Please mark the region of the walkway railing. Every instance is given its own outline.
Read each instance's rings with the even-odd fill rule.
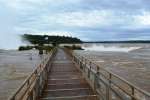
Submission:
[[[70,54],[73,58],[74,62],[76,62],[76,63],[79,68],[83,73],[83,74],[87,80],[96,92],[98,93],[100,100],[150,100],[150,93],[147,92],[137,87],[119,76],[103,68],[99,65],[84,57],[79,55],[76,53],[69,52]]]
[[[43,60],[41,64],[37,67],[37,69],[33,71],[33,72],[24,82],[21,87],[19,87],[13,96],[8,99],[10,100],[35,100],[40,96],[46,82],[48,77],[48,72],[49,72],[51,67],[50,67],[52,63],[52,59],[56,51],[56,49],[53,49],[50,53],[48,57]]]

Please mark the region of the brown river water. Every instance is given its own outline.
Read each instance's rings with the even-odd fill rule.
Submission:
[[[102,67],[120,76],[128,81],[133,84],[148,92],[150,92],[150,44],[129,44],[125,43],[127,44],[85,44],[81,45],[83,46],[85,50],[83,51],[77,50],[79,51],[74,51],[76,52],[83,56],[84,56],[89,59],[90,59],[98,64]]]
[[[82,44],[82,45],[85,50],[78,50],[74,52],[76,52],[83,56],[90,59],[98,64],[102,67],[118,75],[127,80],[133,84],[145,90],[146,91],[150,92],[150,44]],[[39,56],[37,51],[23,51],[21,52],[13,50],[0,50],[0,100],[6,100],[15,92],[17,88],[21,86],[22,82],[28,77],[41,61],[43,59]],[[31,59],[32,56],[32,61]]]
[[[13,50],[1,50],[0,53],[0,100],[7,100],[16,90],[16,89],[20,87],[21,85],[25,80],[32,72],[37,66],[40,62],[42,58],[40,57],[39,56],[37,51],[21,51],[21,52]]]

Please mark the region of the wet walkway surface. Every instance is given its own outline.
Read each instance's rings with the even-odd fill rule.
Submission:
[[[82,75],[78,69],[75,66],[69,57],[63,50],[59,49],[55,56],[51,71],[49,74],[48,82],[44,91],[43,92],[41,97],[40,100],[97,100],[97,98],[95,94],[89,85],[86,81],[82,76]]]

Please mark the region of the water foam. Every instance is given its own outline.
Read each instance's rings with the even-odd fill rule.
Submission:
[[[87,51],[100,51],[113,52],[128,52],[136,50],[142,48],[140,47],[126,47],[112,46],[108,46],[106,47],[102,45],[93,45],[89,47],[82,47]]]

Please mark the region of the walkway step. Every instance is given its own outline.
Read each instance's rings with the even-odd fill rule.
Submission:
[[[78,72],[51,72],[50,76],[48,77],[52,77],[55,76],[53,77],[57,76],[58,77],[70,76],[74,75],[73,76],[77,75],[75,76],[83,76]]]
[[[73,69],[69,68],[68,69],[66,68],[62,69],[64,68],[60,68],[58,69],[52,69],[52,71],[57,72],[77,72],[77,69],[74,69],[72,68]]]
[[[84,83],[86,84],[75,84],[71,83],[69,84],[48,84],[47,89],[53,89],[51,90],[56,89],[66,89],[79,88],[90,88],[88,84]]]
[[[59,64],[64,64],[62,63],[67,64],[65,63],[69,64],[67,63],[72,64],[72,62],[71,61],[67,61],[63,60],[65,61],[55,61],[52,63],[56,64],[54,63]]]
[[[75,78],[80,78],[82,76],[78,76],[82,74],[78,74],[66,75],[61,74],[63,75],[54,75],[54,74],[50,76],[49,79],[53,78],[56,79],[64,79],[68,78],[66,79]]]
[[[43,92],[43,96],[46,97],[59,97],[72,96],[80,96],[84,95],[82,96],[87,95],[94,95],[93,91],[88,88],[77,88],[73,89],[62,89],[50,90],[46,90]]]
[[[53,97],[41,98],[41,100],[97,100],[97,96],[95,95],[85,95],[83,96],[73,96],[59,97]]]
[[[80,83],[86,83],[86,81],[85,80],[77,79],[69,79],[71,80],[67,79],[69,80],[48,80],[48,83],[51,84],[56,84],[60,83],[58,84],[69,83],[77,83],[75,84]]]

